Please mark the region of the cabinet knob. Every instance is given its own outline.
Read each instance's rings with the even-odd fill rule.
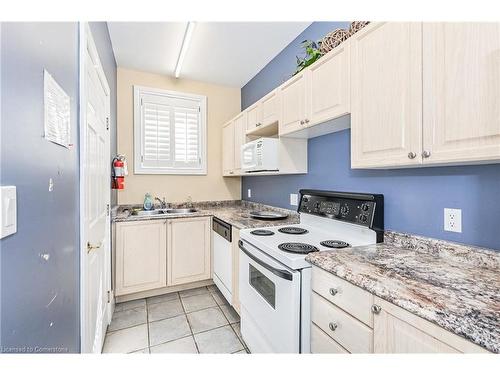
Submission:
[[[300,124],[303,125],[304,125],[304,120],[300,120]]]
[[[410,159],[414,159],[416,157],[416,153],[412,152],[409,152],[408,154],[408,158]]]
[[[378,305],[374,304],[373,306],[372,304],[371,310],[373,313],[378,314],[381,312],[381,307]]]
[[[257,123],[256,126],[257,127],[261,125],[261,123]]]
[[[422,153],[422,157],[425,158],[429,158],[431,156],[431,152],[426,150],[425,149]]]
[[[306,124],[310,122],[309,119],[305,119],[304,121]]]
[[[329,292],[332,296],[335,296],[338,292],[339,291],[335,288],[331,288],[330,287]]]
[[[335,331],[338,327],[338,324],[334,322],[330,322],[329,324],[329,328],[331,331]]]

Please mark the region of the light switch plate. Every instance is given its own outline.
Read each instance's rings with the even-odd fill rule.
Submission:
[[[247,192],[247,197],[250,198],[251,198],[251,189],[248,189]]]
[[[294,193],[290,194],[290,205],[293,206],[298,206],[298,194],[292,194]]]
[[[462,232],[462,224],[461,209],[458,209],[444,208],[444,230],[447,231],[455,232],[460,233]]]
[[[17,229],[17,207],[16,186],[0,186],[0,231],[0,238],[3,238],[12,234],[16,233]]]

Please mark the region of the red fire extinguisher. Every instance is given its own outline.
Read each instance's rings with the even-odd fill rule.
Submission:
[[[123,190],[124,188],[124,180],[127,173],[127,169],[126,160],[124,155],[117,155],[112,162],[112,189]]]

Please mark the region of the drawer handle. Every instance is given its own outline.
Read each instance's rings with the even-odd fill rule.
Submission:
[[[329,328],[331,331],[335,331],[338,327],[338,324],[333,322],[330,322],[329,324]]]
[[[371,310],[373,313],[378,314],[380,313],[382,309],[381,308],[379,305],[374,304],[373,306],[372,304]]]
[[[335,296],[338,292],[339,291],[335,288],[331,288],[330,287],[329,292],[332,296]]]

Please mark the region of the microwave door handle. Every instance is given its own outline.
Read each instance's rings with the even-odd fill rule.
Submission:
[[[240,249],[251,259],[275,275],[283,279],[292,281],[291,280],[293,279],[293,275],[289,272],[285,270],[277,269],[264,262],[252,254],[244,247],[243,243],[240,239],[238,243]]]

